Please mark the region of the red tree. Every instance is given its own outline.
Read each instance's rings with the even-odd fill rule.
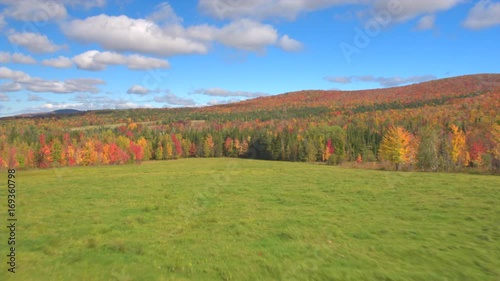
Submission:
[[[130,140],[130,144],[129,148],[133,155],[136,162],[140,162],[142,161],[144,156],[144,152],[143,147],[140,146],[131,141]]]
[[[177,158],[181,157],[183,152],[182,148],[182,144],[177,138],[175,134],[171,134],[171,138],[175,148],[176,158]]]

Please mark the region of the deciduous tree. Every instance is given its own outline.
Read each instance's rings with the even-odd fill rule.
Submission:
[[[394,164],[395,164],[396,170],[400,169],[401,164],[407,164],[410,160],[410,152],[411,154],[410,145],[411,137],[410,133],[403,128],[391,126],[387,132],[384,136],[379,149],[379,154],[382,159],[387,160]]]

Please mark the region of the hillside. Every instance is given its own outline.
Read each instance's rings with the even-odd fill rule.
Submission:
[[[487,92],[496,92],[500,91],[500,74],[477,74],[450,78],[440,79],[422,83],[398,87],[379,89],[352,91],[341,91],[307,90],[282,94],[274,96],[262,97],[231,104],[214,106],[200,109],[202,111],[209,111],[213,112],[230,110],[233,111],[247,111],[265,109],[272,109],[278,107],[316,107],[325,106],[333,109],[348,108],[359,106],[397,102],[404,104],[408,104],[414,102],[456,97],[460,97],[474,93]]]

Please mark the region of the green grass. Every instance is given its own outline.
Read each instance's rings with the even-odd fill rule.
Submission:
[[[230,159],[186,159],[177,161],[147,162],[140,165],[68,168],[17,172],[18,227],[17,274],[7,273],[6,227],[2,227],[0,248],[2,259],[0,280],[304,280],[500,280],[500,178],[494,176],[424,173],[398,173],[349,169],[311,164]],[[6,205],[6,187],[0,190],[2,207]]]

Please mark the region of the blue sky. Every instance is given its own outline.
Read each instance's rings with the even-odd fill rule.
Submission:
[[[466,74],[500,73],[500,1],[486,0],[473,1],[461,0],[260,0],[248,1],[240,0],[126,1],[108,0],[0,0],[0,116],[70,108],[82,110],[116,108],[200,106],[218,104],[306,89],[334,89],[347,90],[389,87]]]

